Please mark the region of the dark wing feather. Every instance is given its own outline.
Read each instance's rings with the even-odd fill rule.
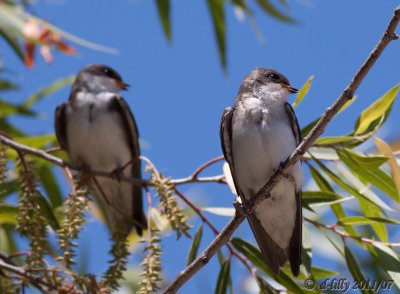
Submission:
[[[66,111],[67,103],[62,103],[56,108],[55,115],[55,130],[57,139],[61,148],[67,151],[68,151],[68,144],[66,132],[66,117],[65,113]]]
[[[287,259],[285,250],[281,249],[272,239],[262,226],[255,213],[251,213],[248,218],[249,223],[259,247],[267,265],[275,275],[279,273],[279,268],[285,263]],[[222,116],[220,132],[221,143],[224,156],[229,165],[236,190],[242,201],[245,201],[244,196],[239,187],[234,168],[231,142],[232,140],[232,121],[234,113],[234,108],[226,108]]]
[[[221,118],[220,129],[220,137],[221,145],[225,159],[229,165],[234,184],[237,194],[242,198],[242,194],[240,191],[236,177],[234,169],[232,151],[231,145],[232,135],[232,122],[233,116],[235,109],[231,107],[225,109]]]
[[[289,246],[289,250],[288,255],[293,275],[297,276],[299,273],[300,264],[302,263],[301,256],[302,234],[302,193],[300,189],[296,193],[296,199],[297,207],[295,225]],[[289,103],[285,103],[286,110],[297,145],[298,146],[302,140],[300,127],[293,109]]]
[[[141,171],[141,167],[139,139],[139,135],[137,125],[134,118],[129,106],[122,96],[115,96],[115,99],[112,101],[111,106],[112,107],[121,114],[123,125],[125,130],[126,138],[130,145],[130,149],[132,153],[131,157],[133,161],[131,165],[132,169],[132,176],[138,179],[142,179]],[[143,210],[143,198],[142,187],[134,184],[133,193],[133,219],[135,223],[135,227],[137,232],[141,237],[142,231],[147,228],[147,222],[146,217]]]

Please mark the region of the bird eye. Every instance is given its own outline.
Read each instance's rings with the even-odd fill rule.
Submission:
[[[267,76],[269,79],[275,82],[279,80],[280,79],[278,75],[274,73],[269,73]]]
[[[108,68],[103,68],[103,73],[107,76],[111,78],[115,77],[114,76],[114,75],[113,71]]]

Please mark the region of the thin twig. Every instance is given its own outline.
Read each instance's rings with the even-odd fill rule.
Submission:
[[[198,207],[185,196],[185,195],[175,188],[175,192],[188,206],[192,208],[195,212],[202,220],[202,221],[206,223],[216,236],[220,233],[219,232]],[[253,276],[255,276],[255,269],[251,267],[251,266],[245,258],[240,254],[228,243],[229,244],[226,244],[231,254],[240,260]]]
[[[193,173],[191,177],[194,179],[198,178],[198,176],[204,169],[213,164],[220,161],[224,160],[224,156],[220,156],[218,157],[213,159],[203,164]]]
[[[274,187],[283,176],[284,172],[291,166],[297,162],[308,149],[323,132],[330,121],[349,100],[353,97],[356,90],[383,51],[390,42],[398,38],[395,31],[400,19],[400,6],[395,9],[394,14],[384,34],[365,62],[358,71],[348,85],[340,97],[329,107],[326,110],[318,122],[310,132],[286,161],[280,165],[273,175],[267,182],[254,196],[248,206],[250,209],[254,207],[262,200],[267,198]],[[236,211],[235,215],[201,255],[185,269],[177,275],[170,285],[165,289],[164,293],[175,293],[199,270],[208,262],[211,258],[230,238],[232,234],[246,217],[242,209],[236,204]]]
[[[381,244],[385,246],[393,248],[394,247],[400,247],[400,243],[384,242],[367,238],[359,236],[355,236],[343,231],[337,229],[337,225],[327,225],[314,220],[310,219],[306,217],[303,217],[304,220],[310,223],[319,228],[323,228],[332,232],[338,235],[343,238],[349,238],[354,239],[362,243],[368,244],[371,245],[377,244]]]

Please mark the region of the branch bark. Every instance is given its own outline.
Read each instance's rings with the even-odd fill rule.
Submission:
[[[250,210],[254,207],[261,201],[267,198],[273,188],[283,176],[283,174],[291,165],[295,164],[308,149],[323,132],[328,124],[344,105],[348,101],[353,97],[355,92],[367,74],[389,43],[393,40],[399,39],[395,32],[400,19],[400,5],[395,10],[392,18],[384,34],[379,41],[364,63],[356,73],[341,95],[331,106],[327,108],[319,121],[291,155],[276,171],[263,187],[257,192],[248,205]],[[225,243],[229,241],[230,237],[247,216],[239,206],[235,204],[236,210],[235,215],[220,233],[195,261],[177,275],[170,285],[164,291],[164,293],[176,293],[196,272],[200,270]]]

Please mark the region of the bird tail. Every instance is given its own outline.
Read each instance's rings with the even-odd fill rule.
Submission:
[[[274,275],[278,275],[281,267],[289,260],[292,273],[294,276],[298,276],[300,271],[300,266],[302,262],[301,254],[302,240],[302,220],[301,197],[301,191],[296,192],[297,209],[296,213],[295,226],[290,240],[289,245],[286,249],[282,249],[271,237],[266,231],[261,224],[260,221],[254,213],[251,214],[248,219],[256,240],[266,263],[269,267]]]
[[[142,188],[139,186],[135,186],[133,189],[133,195],[134,199],[133,208],[133,213],[132,213],[134,224],[136,231],[139,236],[142,236],[144,230],[148,229],[147,219],[145,214],[143,210],[143,198],[142,193],[143,195]]]

